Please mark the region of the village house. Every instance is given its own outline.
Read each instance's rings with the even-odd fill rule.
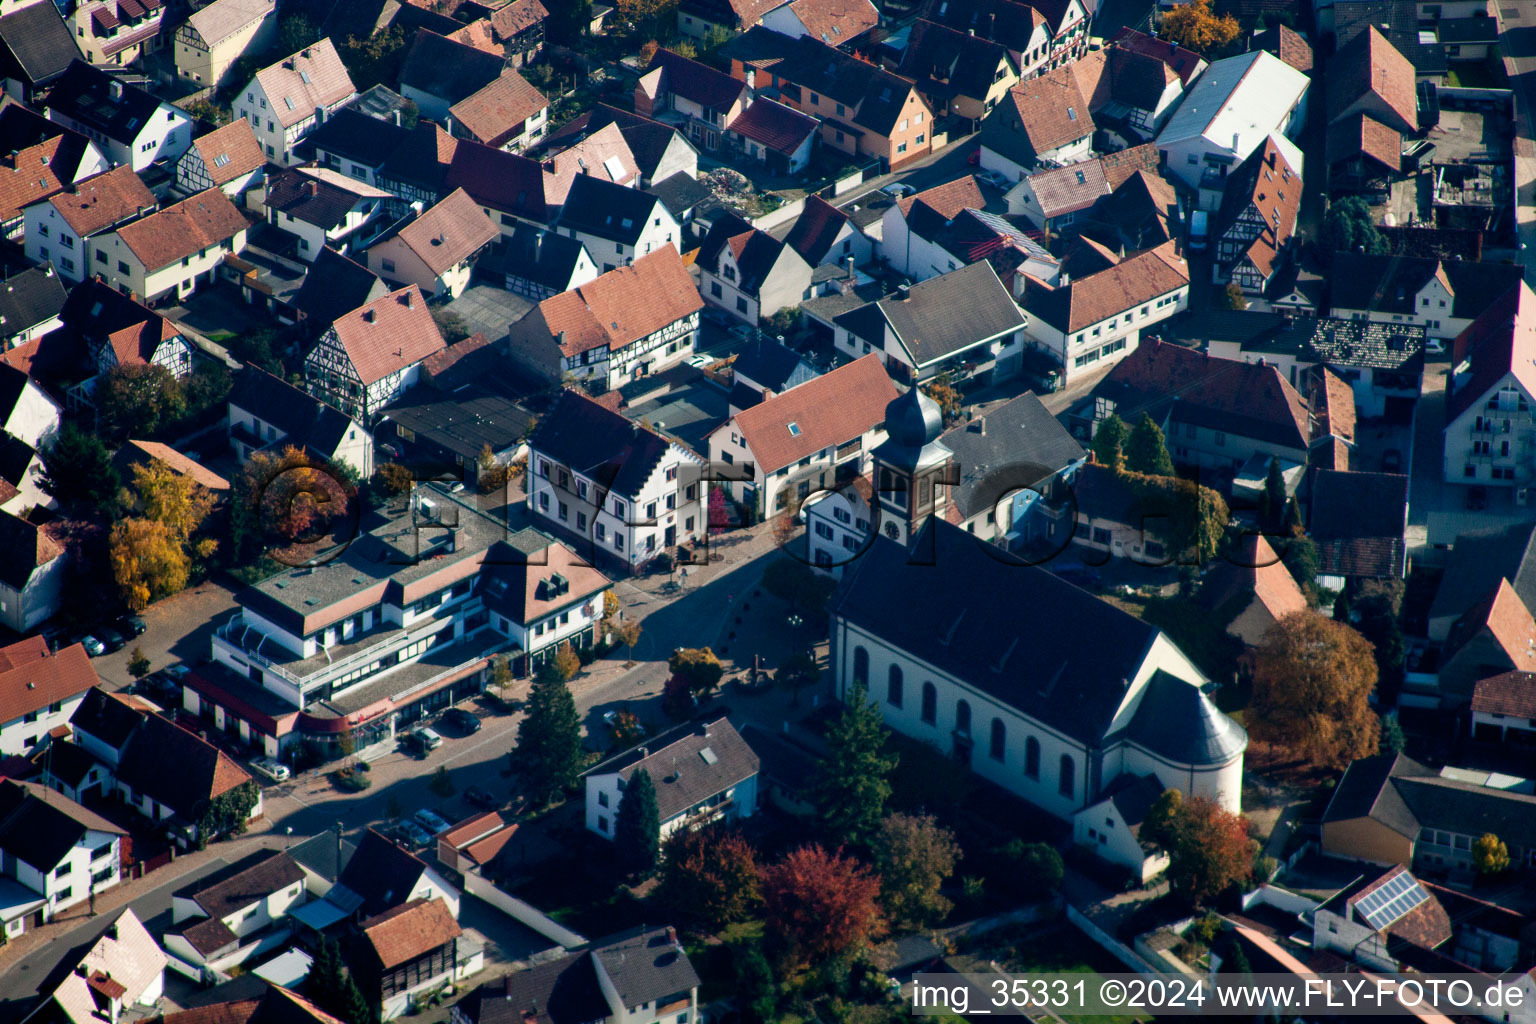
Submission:
[[[640,928],[596,940],[582,950],[547,960],[476,987],[455,1006],[455,1020],[462,1024],[684,1024],[697,1018],[699,979],[673,928]]]
[[[1036,169],[1076,163],[1090,156],[1095,128],[1088,101],[1070,67],[1063,67],[1015,84],[982,123],[980,134],[980,167],[998,173],[1010,182],[1021,180]]]
[[[716,217],[695,258],[700,277],[699,290],[709,305],[726,311],[736,318],[754,326],[761,320],[768,320],[782,310],[796,308],[801,301],[811,298],[812,267],[793,247],[727,211]]]
[[[118,884],[124,830],[73,801],[34,783],[0,779],[0,873],[0,884],[7,890],[0,914],[7,940],[44,924],[65,911]]]
[[[282,172],[267,181],[264,205],[268,224],[293,237],[294,255],[303,262],[311,262],[326,248],[344,254],[365,247],[390,225],[385,213],[386,206],[393,198],[391,194],[342,175],[327,168],[303,167]]]
[[[938,115],[953,114],[979,123],[1020,79],[1006,46],[981,36],[966,33],[921,18],[913,24],[898,70],[903,76],[913,79],[928,105]]]
[[[4,694],[5,706],[0,712],[0,755],[30,755],[46,746],[48,737],[55,728],[66,725],[87,694],[100,680],[83,648],[77,642],[52,653],[42,637],[35,635],[0,649],[0,694]],[[61,581],[54,579],[51,586],[58,587]]]
[[[508,560],[488,567],[481,589],[482,598],[491,615],[493,625],[507,637],[510,647],[510,666],[517,677],[532,676],[567,642],[579,649],[589,648],[599,641],[598,624],[603,617],[604,597],[613,583],[570,548],[538,530],[527,528],[508,537],[508,543],[525,556],[519,561]]]
[[[1404,579],[1409,567],[1406,541],[1409,507],[1409,478],[1403,474],[1336,471],[1321,468],[1312,476],[1308,532],[1316,546],[1319,584],[1341,590],[1349,579]]]
[[[510,327],[506,348],[513,362],[551,384],[566,380],[589,381],[603,390],[613,390],[634,379],[659,372],[691,355],[704,303],[675,248],[667,244],[629,266],[618,267],[574,289],[545,299],[528,315]]]
[[[1167,174],[1199,193],[1199,209],[1217,211],[1225,193],[1228,175],[1271,139],[1295,174],[1305,174],[1301,151],[1290,140],[1305,124],[1309,78],[1265,51],[1257,50],[1213,62],[1196,82],[1157,137],[1157,146],[1166,158]]]
[[[73,33],[63,20],[57,7],[34,0],[21,0],[20,3],[0,4],[0,85],[6,94],[27,103],[37,103],[73,62],[80,60],[82,55]]]
[[[160,49],[159,37],[165,12],[163,0],[85,0],[75,6],[67,21],[85,58],[93,65],[127,66],[136,63],[142,56]]]
[[[228,399],[228,423],[230,443],[239,462],[244,463],[257,451],[280,450],[291,445],[328,461],[346,463],[366,479],[373,471],[373,448],[371,436],[358,422],[267,371],[249,365],[236,374]]]
[[[416,286],[429,297],[458,297],[468,285],[474,261],[501,233],[463,189],[456,189],[434,206],[418,214],[409,215],[377,238],[363,254],[369,269],[391,284]]]
[[[1508,580],[1501,579],[1495,587],[1468,608],[1451,626],[1440,653],[1437,686],[1440,707],[1459,712],[1466,708],[1480,679],[1511,671],[1536,672],[1536,624],[1531,613]]]
[[[1129,50],[1159,59],[1177,74],[1185,90],[1209,67],[1208,62],[1198,54],[1180,45],[1176,41],[1157,37],[1129,28],[1121,28],[1109,39],[1115,48]]]
[[[412,283],[335,319],[305,359],[305,379],[310,392],[366,426],[375,422],[383,408],[416,383],[421,360],[446,346],[418,286]]]
[[[726,717],[676,731],[682,735],[665,734],[648,746],[625,752],[595,767],[585,775],[586,830],[611,841],[615,836],[615,826],[626,791],[639,772],[647,772],[654,786],[662,840],[679,830],[694,830],[716,822],[729,823],[751,817],[758,810],[758,757]]]
[[[25,208],[25,248],[28,259],[38,263],[51,263],[65,280],[80,282],[97,272],[87,250],[94,238],[156,209],[156,198],[129,166],[120,166],[103,173],[89,177],[43,201]]]
[[[1035,346],[1045,350],[1061,365],[1063,376],[1069,380],[1073,372],[1122,360],[1139,350],[1141,331],[1186,309],[1189,296],[1189,266],[1172,241],[1136,254],[1107,260],[1109,266],[1076,278],[1064,274],[1056,286],[1027,278],[1021,302],[1029,317],[1028,336]]]
[[[0,431],[36,450],[44,449],[56,436],[62,421],[62,411],[58,403],[25,373],[13,367],[0,365]],[[65,299],[56,276],[45,270],[29,270],[0,284],[0,316],[4,316],[8,325],[33,321],[32,330],[19,332],[42,336],[62,325],[61,315]],[[51,312],[46,321],[38,323],[33,319],[41,315],[35,311],[24,318],[16,315],[17,309],[41,305]],[[17,344],[31,339],[22,337]]]
[[[473,975],[483,967],[483,949],[466,938],[442,900],[436,899],[413,901],[360,922],[355,954],[349,959],[370,1002],[380,1006],[380,1019],[391,1020],[416,1009],[416,996]]]
[[[773,175],[799,174],[809,165],[820,130],[820,121],[772,99],[760,98],[732,121],[725,132],[729,145],[742,154],[766,166]]]
[[[546,226],[556,215],[558,207],[551,203],[556,180],[541,161],[519,154],[514,154],[469,141],[457,142],[444,179],[445,188],[464,190],[505,237],[520,229],[546,230]]]
[[[236,61],[248,55],[257,56],[267,53],[278,41],[278,22],[275,0],[215,0],[191,14],[176,30],[172,46],[177,75],[202,87],[217,89],[223,87]]]
[[[1163,60],[1127,47],[1112,46],[1092,52],[1069,66],[1098,124],[1113,128],[1132,141],[1154,138],[1182,98],[1185,88],[1177,72]]]
[[[551,146],[564,146],[583,139],[612,125],[618,129],[641,174],[640,187],[650,188],[680,174],[696,179],[698,151],[675,127],[632,112],[601,103],[572,120],[550,135],[548,141]]]
[[[304,903],[307,897],[304,869],[285,850],[260,850],[177,890],[172,897],[172,924],[161,941],[166,952],[186,964],[201,968],[226,969],[287,939],[287,933],[259,935],[282,922],[292,908]]]
[[[244,250],[249,223],[220,188],[210,188],[179,203],[92,237],[87,244],[91,269],[110,286],[153,303],[169,295],[180,301],[200,286],[214,283],[228,255],[237,255]]]
[[[49,92],[46,105],[49,118],[90,138],[115,165],[126,164],[137,172],[158,161],[174,161],[192,144],[192,118],[179,108],[161,101],[141,87],[128,83],[78,59],[67,69]]]
[[[955,30],[1003,43],[1021,76],[1027,78],[1070,63],[1088,53],[1088,31],[1092,7],[1075,0],[1042,0],[1033,4],[1004,0],[952,0],[946,4],[929,5],[924,15]]]
[[[869,452],[883,440],[884,410],[898,392],[878,357],[871,354],[738,411],[709,435],[709,455],[718,472],[732,479],[719,484],[731,498],[752,508],[760,518],[795,509],[812,493],[840,485],[868,471]]]
[[[265,157],[248,120],[241,118],[194,140],[192,145],[176,164],[176,179],[178,187],[189,193],[200,192],[213,187],[219,188],[232,198],[242,197],[248,191],[262,183],[265,177]]]
[[[1268,630],[1287,615],[1304,612],[1308,607],[1307,600],[1289,569],[1266,537],[1260,534],[1246,534],[1234,558],[1220,561],[1203,582],[1200,593],[1201,606],[1225,621],[1225,632],[1250,648],[1262,643]]]
[[[108,165],[101,151],[82,134],[50,120],[18,104],[11,104],[0,110],[0,165],[11,175],[0,175],[0,234],[15,241],[23,234],[25,209],[71,187],[78,181],[107,169]]]
[[[604,273],[628,265],[663,247],[681,252],[683,231],[658,196],[591,175],[582,174],[575,177],[565,197],[555,230],[581,241],[595,262],[600,263]]]
[[[549,13],[541,0],[511,0],[513,1],[492,11],[489,18],[493,39],[502,47],[503,55],[511,67],[521,67],[535,61],[543,50]]]
[[[1536,294],[1522,281],[1514,285],[1472,322],[1454,341],[1453,370],[1445,398],[1444,479],[1448,482],[1512,488],[1518,503],[1525,502],[1527,488],[1536,472],[1536,422],[1532,416],[1532,404],[1536,399],[1536,380],[1532,380],[1532,359],[1536,352]]]
[[[1149,853],[1120,835],[1103,806],[1115,798],[1114,783],[1127,776],[1155,775],[1158,786],[1205,797],[1234,812],[1239,808],[1246,733],[1204,695],[1205,677],[1163,632],[1036,567],[986,549],[971,535],[945,520],[943,489],[929,486],[944,462],[929,463],[940,425],[915,411],[889,423],[890,441],[875,454],[882,533],[845,573],[845,585],[831,612],[835,691],[846,701],[858,686],[873,700],[890,728],[917,740],[937,744],[971,770],[1061,820],[1084,819],[1081,839],[1096,855],[1145,878]],[[1014,610],[1022,606],[1040,612],[1022,630]],[[913,601],[913,593],[933,593],[936,586],[944,601]],[[910,558],[907,543],[923,556]]]
[[[1501,263],[1349,252],[1336,255],[1329,272],[1330,292],[1329,311],[1333,317],[1383,323],[1422,326],[1431,338],[1449,341],[1464,332],[1482,313],[1505,296],[1522,279],[1517,267]]]
[[[758,24],[764,14],[780,4],[784,0],[685,0],[677,6],[677,30],[683,36],[701,41],[709,37],[712,30],[717,28],[731,35],[742,33]]]
[[[122,911],[100,931],[78,962],[67,965],[68,971],[51,991],[45,992],[35,1008],[21,1020],[26,1024],[92,1024],[103,1020],[118,1021],[129,1015],[147,1014],[159,1005],[164,992],[166,958],[131,907]]]
[[[505,289],[536,303],[582,286],[600,277],[598,267],[581,241],[540,228],[521,224],[508,232],[503,228],[503,238],[494,244],[478,265],[482,274],[503,274]]]
[[[1228,277],[1247,294],[1262,295],[1287,258],[1301,203],[1301,178],[1286,162],[1280,148],[1271,136],[1234,174],[1215,219],[1217,273]]]
[[[914,281],[923,281],[981,261],[988,262],[1012,295],[1021,293],[1026,279],[1054,282],[1060,277],[1060,264],[1050,252],[1005,217],[983,211],[981,201],[969,206],[975,179],[962,179],[907,198],[888,207],[883,214],[880,252],[892,266]]]
[[[447,113],[447,126],[455,137],[476,141],[500,149],[519,152],[535,147],[543,139],[548,123],[549,100],[515,70],[505,69],[497,78],[452,105]]]
[[[1536,672],[1511,670],[1480,679],[1475,683],[1469,707],[1471,714],[1470,735],[1475,739],[1489,742],[1527,744],[1536,739]]]
[[[297,323],[306,338],[315,338],[339,317],[386,295],[390,289],[381,279],[355,260],[324,247],[309,266],[297,291],[288,297],[286,315],[279,318]]]
[[[1010,214],[1023,215],[1035,227],[1061,234],[1081,226],[1080,221],[1119,226],[1120,217],[1104,211],[1118,192],[1124,202],[1126,185],[1144,181],[1143,190],[1154,193],[1155,210],[1165,219],[1178,210],[1178,203],[1172,187],[1157,173],[1158,153],[1154,146],[1145,144],[1112,154],[1030,174],[1007,190],[1005,197]],[[1172,235],[1165,230],[1151,245],[1167,240]],[[1134,222],[1139,211],[1127,211]],[[1147,245],[1128,245],[1130,249],[1143,248]]]
[[[268,160],[287,167],[298,161],[293,150],[298,142],[356,96],[356,91],[331,39],[327,37],[259,71],[235,98],[232,107],[232,118],[249,120]]]
[[[854,222],[847,212],[812,194],[806,198],[804,207],[783,241],[794,250],[813,268],[825,265],[845,266],[850,257],[856,267],[867,263],[873,256],[873,242]]]
[[[527,504],[537,520],[574,539],[583,555],[611,557],[633,570],[660,554],[696,540],[707,527],[700,484],[704,461],[688,449],[568,388],[539,422],[528,442]]]
[[[728,75],[662,47],[658,50],[634,88],[634,106],[637,114],[666,122],[670,119],[679,120],[688,138],[703,149],[712,152],[718,149],[726,129],[741,116],[753,101],[748,85]]]
[[[610,124],[555,152],[543,154],[544,186],[545,202],[558,210],[567,204],[570,192],[578,180],[586,176],[606,184],[610,183],[632,189],[638,188],[641,180],[640,168],[623,132],[617,124]]]
[[[1159,173],[1136,167],[1116,185],[1108,196],[1098,200],[1086,215],[1085,233],[1114,248],[1132,251],[1156,247],[1179,236],[1184,215],[1183,205],[1173,185]],[[1116,180],[1110,170],[1110,159],[1101,160],[1111,181]]]
[[[789,0],[780,3],[762,16],[759,23],[766,29],[792,38],[811,37],[838,48],[851,48],[861,41],[863,35],[878,25],[879,13],[870,0]]]
[[[835,347],[853,358],[877,351],[882,352],[886,370],[898,382],[925,382],[946,373],[950,382],[1004,380],[1021,373],[1027,320],[989,263],[984,260],[911,286],[902,285],[892,294],[836,316]]]

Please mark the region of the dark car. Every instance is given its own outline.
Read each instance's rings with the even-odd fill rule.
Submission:
[[[112,653],[122,648],[127,642],[127,637],[113,627],[103,626],[93,631],[93,635],[102,643],[106,653]]]
[[[136,615],[125,615],[117,621],[116,628],[129,638],[136,638],[144,634],[147,628],[143,619]]]
[[[472,787],[465,791],[465,799],[474,806],[487,810],[499,810],[505,802],[486,789],[478,787]]]
[[[442,715],[442,723],[460,732],[464,735],[471,735],[479,731],[482,724],[479,718],[472,713],[461,708],[451,708]]]

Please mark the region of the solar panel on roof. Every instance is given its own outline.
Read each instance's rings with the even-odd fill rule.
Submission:
[[[1355,902],[1361,915],[1372,929],[1379,932],[1384,931],[1392,924],[1428,900],[1429,896],[1411,875],[1402,872]]]

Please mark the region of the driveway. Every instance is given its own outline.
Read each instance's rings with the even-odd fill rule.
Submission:
[[[124,689],[134,681],[127,668],[134,647],[140,648],[149,659],[153,671],[180,662],[195,664],[210,656],[212,633],[239,607],[232,585],[219,578],[215,578],[152,605],[140,614],[146,625],[146,632],[117,652],[93,659],[93,665],[109,690]]]
[[[458,315],[471,333],[482,332],[489,341],[495,342],[505,337],[511,325],[522,319],[533,307],[528,300],[500,288],[484,285],[473,285],[444,308]]]

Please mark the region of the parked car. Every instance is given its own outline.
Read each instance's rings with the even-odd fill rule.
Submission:
[[[689,357],[686,361],[689,365],[701,369],[709,366],[718,361],[713,357],[702,354],[696,354]]]
[[[482,723],[479,718],[472,713],[464,709],[455,707],[447,710],[442,716],[442,722],[461,732],[465,735],[471,735],[479,731]]]
[[[1189,248],[1193,251],[1203,251],[1207,245],[1209,216],[1207,211],[1199,210],[1192,213],[1189,234]]]
[[[1446,345],[1443,339],[1430,338],[1426,340],[1425,347],[1425,354],[1433,356],[1442,356],[1446,354]]]
[[[420,809],[413,816],[413,820],[422,828],[428,832],[434,837],[450,828],[452,824],[435,812],[429,809]]]
[[[433,835],[414,820],[408,819],[402,819],[393,829],[394,835],[412,847],[420,847],[429,845],[433,839]]]
[[[101,656],[107,653],[107,649],[103,642],[93,635],[83,635],[78,641],[84,648],[91,657]]]
[[[1395,474],[1401,472],[1402,464],[1402,455],[1400,451],[1396,449],[1387,449],[1383,454],[1381,462],[1383,472]]]
[[[899,200],[909,195],[915,194],[916,190],[913,186],[901,182],[897,182],[886,185],[880,191],[889,197],[895,200]]]
[[[102,643],[107,653],[113,653],[123,648],[127,642],[127,638],[115,628],[108,626],[104,626],[93,631],[93,635]]]
[[[497,810],[503,805],[504,801],[488,790],[478,787],[470,787],[464,794],[466,800],[474,806],[487,810]]]
[[[434,730],[425,726],[421,726],[405,734],[402,738],[402,745],[415,750],[419,756],[424,757],[441,746],[443,742],[442,736]]]
[[[1478,485],[1470,487],[1467,492],[1466,499],[1466,509],[1477,511],[1483,510],[1487,508],[1488,494],[1486,487]]]
[[[174,679],[179,682],[184,679],[191,671],[190,667],[183,664],[176,664],[167,667],[164,671]]]
[[[1007,177],[1000,172],[993,170],[983,170],[975,172],[976,179],[1006,192],[1012,184]]]
[[[117,622],[116,628],[126,636],[130,638],[136,638],[144,634],[147,627],[143,619],[137,615],[129,615],[122,616]]]
[[[257,757],[250,761],[251,769],[275,782],[285,782],[291,777],[290,767],[273,758],[265,757]]]

